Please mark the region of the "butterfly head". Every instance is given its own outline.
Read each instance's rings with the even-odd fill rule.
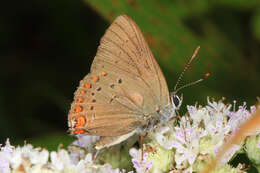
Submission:
[[[171,102],[173,106],[174,110],[178,110],[180,107],[182,103],[183,99],[183,93],[180,97],[174,92],[172,92],[171,95]]]

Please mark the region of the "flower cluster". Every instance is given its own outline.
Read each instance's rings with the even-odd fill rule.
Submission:
[[[163,172],[178,173],[187,173],[198,172],[206,166],[209,160],[214,159],[224,142],[228,140],[235,135],[240,125],[249,119],[252,114],[256,109],[253,105],[248,111],[245,104],[239,106],[237,111],[232,105],[225,105],[222,101],[217,102],[208,100],[208,105],[204,107],[200,106],[187,106],[187,114],[183,115],[177,115],[175,120],[168,121],[161,126],[154,129],[145,140],[143,147],[143,158],[141,149],[124,147],[127,152],[121,152],[119,159],[127,161],[132,165],[126,169],[130,170],[133,169],[138,173],[159,173]],[[115,168],[121,165],[111,163],[111,160],[116,161],[118,156],[114,151],[105,150],[102,155],[95,158],[93,144],[100,138],[95,136],[78,136],[78,140],[74,141],[67,149],[60,149],[56,152],[50,152],[45,149],[39,148],[33,148],[31,144],[27,144],[22,147],[15,147],[11,145],[7,139],[5,146],[1,146],[0,155],[0,173],[19,172],[27,172],[34,173],[39,172],[58,173],[62,172],[89,173],[122,173],[127,171],[123,169]],[[219,163],[218,167],[214,173],[230,172],[235,173],[241,173],[245,172],[245,166],[240,163],[237,167],[233,167],[227,163],[239,152],[245,152],[256,167],[260,165],[260,136],[256,134],[249,134],[247,139],[238,144],[232,146]],[[100,162],[102,156],[107,159]]]
[[[63,149],[59,149],[56,153],[55,151],[50,152],[45,149],[37,148],[33,148],[31,144],[27,144],[22,147],[15,147],[11,145],[7,139],[5,146],[1,147],[0,156],[0,173],[11,173],[9,172],[17,173],[40,173],[44,172],[49,173],[106,173],[104,172],[111,173],[122,173],[126,171],[112,168],[112,166],[108,164],[100,165],[94,163],[92,157],[92,153],[83,153],[85,151],[75,146],[70,146],[69,151]]]
[[[236,134],[236,132],[241,124],[248,120],[256,108],[253,106],[247,111],[245,103],[236,110],[235,109],[235,105],[231,111],[232,105],[225,105],[222,100],[218,102],[208,100],[208,105],[204,107],[200,106],[187,106],[188,113],[185,115],[178,117],[178,121],[171,121],[158,128],[155,129],[154,133],[150,133],[150,142],[146,143],[146,145],[159,145],[160,147],[156,146],[156,149],[163,148],[168,151],[164,156],[157,152],[155,153],[148,152],[146,163],[153,162],[154,154],[160,156],[159,160],[170,159],[165,163],[170,163],[167,168],[173,173],[177,173],[181,172],[186,173],[198,172],[202,170],[210,159],[214,159],[224,142]],[[244,166],[240,164],[235,168],[227,164],[237,153],[242,151],[245,141],[244,141],[239,144],[233,145],[229,151],[225,153],[225,155],[220,162],[216,171],[217,172],[238,172],[240,173],[245,172]],[[250,151],[252,157],[259,165],[260,152],[259,143],[260,141],[258,137],[258,144],[254,137],[254,143],[250,147],[253,151],[248,148],[245,152]],[[153,164],[149,168],[150,172],[165,172],[166,165],[161,164],[159,165]],[[169,157],[168,156],[170,152],[174,152],[173,158]],[[138,173],[143,172],[138,170],[142,170],[142,168],[136,169]]]

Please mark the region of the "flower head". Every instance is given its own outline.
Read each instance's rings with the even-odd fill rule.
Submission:
[[[138,150],[134,148],[131,148],[129,152],[132,157],[132,161],[133,165],[137,172],[138,173],[148,173],[152,166],[152,162],[150,161],[148,161],[148,153],[144,153],[143,156],[143,158],[140,157],[142,157],[141,150]]]
[[[24,171],[24,172],[39,173],[43,172],[54,173],[106,173],[104,172],[113,173],[122,173],[126,171],[118,169],[113,169],[111,165],[107,164],[102,165],[96,164],[93,162],[91,153],[86,153],[81,151],[79,147],[77,148],[73,147],[68,150],[63,149],[59,149],[57,152],[53,150],[50,154],[46,149],[36,148],[29,144],[27,144],[21,147],[19,146],[15,148],[14,146],[10,145],[9,140],[7,140],[6,145],[1,147],[0,154],[0,172],[6,173]],[[79,159],[75,159],[75,156],[80,156]]]
[[[82,135],[76,135],[77,139],[77,140],[74,141],[73,144],[74,145],[85,148],[89,151],[93,151],[93,147],[96,141],[97,141],[101,138],[98,136]]]
[[[129,158],[131,156],[132,164],[137,173],[157,173],[169,171],[171,173],[189,173],[198,172],[206,166],[207,162],[218,154],[223,144],[237,133],[239,126],[250,118],[252,113],[256,111],[256,107],[252,106],[248,111],[245,103],[236,110],[235,108],[231,109],[232,105],[227,105],[220,101],[216,102],[208,100],[208,105],[203,107],[201,106],[187,106],[188,113],[182,116],[180,115],[174,120],[165,122],[157,126],[150,132],[143,146],[143,159],[140,149],[119,146],[113,148],[113,150],[104,150],[102,156],[96,158],[95,163],[93,159],[94,143],[100,138],[97,136],[78,135],[76,141],[66,149],[60,149],[50,152],[42,148],[35,148],[28,143],[23,146],[13,147],[7,139],[5,146],[0,145],[0,172],[6,173],[23,171],[24,172],[38,173],[42,172],[55,173],[126,173],[125,169],[114,168],[111,166],[124,168],[130,163]],[[235,156],[242,147],[245,146],[245,151],[252,162],[256,165],[260,165],[259,156],[260,142],[259,135],[255,134],[248,134],[249,138],[243,141],[239,144],[233,145],[229,151],[223,156],[219,162],[218,168],[213,172],[217,173],[228,172],[241,173],[245,172],[243,166],[239,165],[235,168],[228,164],[231,158]],[[124,161],[118,161],[119,158]]]

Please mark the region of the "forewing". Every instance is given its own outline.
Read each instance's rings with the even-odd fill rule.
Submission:
[[[124,78],[124,82],[120,87],[129,92],[135,91],[142,95],[144,99],[140,109],[144,114],[150,113],[155,111],[158,106],[163,107],[169,103],[169,93],[168,89],[167,84],[161,70],[147,44],[138,26],[131,18],[126,15],[122,15],[116,18],[116,19],[107,30],[101,41],[97,54],[92,65],[91,72],[102,71],[106,71],[113,75],[114,82],[118,82],[116,80]]]

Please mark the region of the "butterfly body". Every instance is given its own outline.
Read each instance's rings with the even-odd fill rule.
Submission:
[[[121,142],[136,133],[142,135],[154,128],[154,126],[161,123],[174,116],[176,106],[173,101],[172,96],[170,96],[166,82],[161,70],[147,44],[138,26],[131,18],[126,15],[119,15],[107,30],[100,42],[97,53],[93,61],[91,68],[90,73],[84,77],[74,95],[74,99],[68,117],[69,130],[73,135],[82,134],[102,137],[96,145],[98,149],[111,146]]]

